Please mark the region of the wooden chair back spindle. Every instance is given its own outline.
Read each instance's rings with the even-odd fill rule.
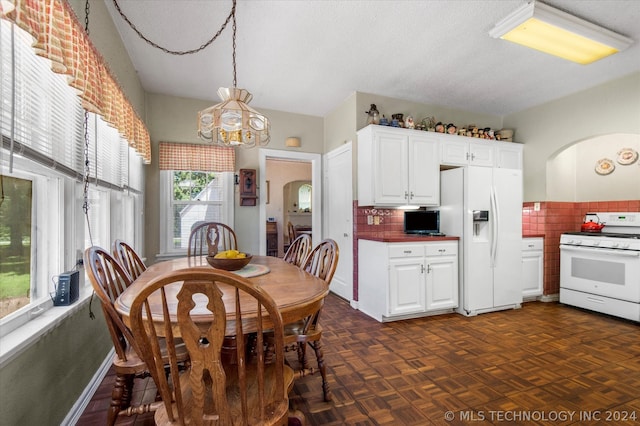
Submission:
[[[196,222],[192,228],[189,239],[187,256],[199,256],[214,255],[219,251],[228,250],[232,249],[237,250],[237,239],[235,233],[232,228],[225,224],[217,222]]]
[[[143,272],[146,270],[146,266],[136,251],[128,244],[121,240],[116,239],[113,244],[112,251],[113,255],[120,263],[132,278],[134,281]]]
[[[293,264],[299,267],[301,267],[309,254],[311,250],[312,241],[310,235],[306,234],[302,234],[296,238],[289,247],[283,258],[286,262]]]

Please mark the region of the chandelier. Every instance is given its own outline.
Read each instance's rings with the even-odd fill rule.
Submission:
[[[232,38],[233,64],[233,88],[220,87],[217,92],[222,102],[198,112],[198,134],[200,138],[221,146],[240,146],[248,148],[267,145],[270,140],[270,124],[268,118],[248,105],[253,96],[245,89],[237,88],[236,57],[236,18],[235,14],[236,0],[234,0],[231,14],[233,34]]]

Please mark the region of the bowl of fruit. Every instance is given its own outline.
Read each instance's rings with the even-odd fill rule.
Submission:
[[[207,261],[213,268],[229,271],[235,271],[241,269],[251,262],[252,256],[251,254],[240,252],[237,250],[226,250],[219,252],[213,256],[207,256]]]

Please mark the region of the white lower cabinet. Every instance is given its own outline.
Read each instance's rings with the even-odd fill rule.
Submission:
[[[359,240],[358,263],[358,309],[381,322],[408,318],[449,311],[458,306],[458,241],[443,241],[422,243],[389,243],[366,240]]]
[[[523,238],[522,249],[522,269],[523,291],[523,299],[531,299],[543,295],[543,284],[544,258],[543,254],[544,242],[543,238],[538,237]]]

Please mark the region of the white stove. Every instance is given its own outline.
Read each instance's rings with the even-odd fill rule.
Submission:
[[[560,240],[560,302],[640,322],[640,212],[608,212],[606,213],[588,213],[589,216],[597,215],[599,221],[605,224],[601,232],[568,232],[561,235]]]

